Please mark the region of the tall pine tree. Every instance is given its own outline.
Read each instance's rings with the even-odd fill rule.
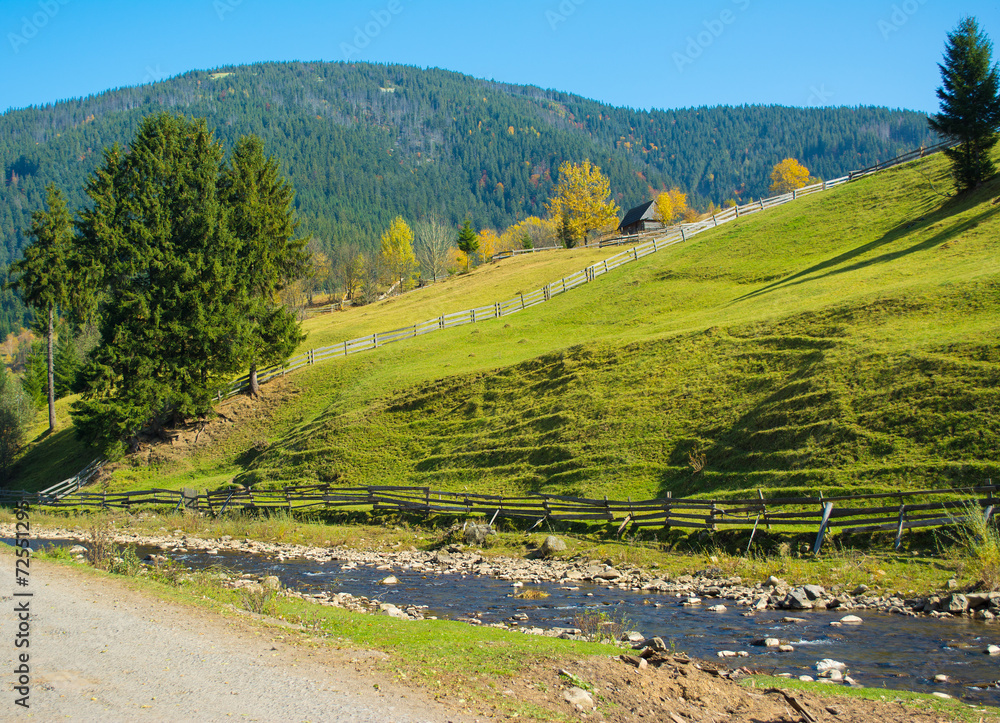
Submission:
[[[259,395],[258,367],[284,362],[304,338],[295,315],[278,301],[276,294],[289,283],[305,274],[309,259],[304,240],[295,237],[296,222],[293,205],[294,191],[288,181],[282,177],[276,159],[265,156],[261,140],[255,136],[244,136],[237,144],[220,180],[220,193],[229,211],[229,227],[239,247],[240,267],[236,282],[239,291],[240,353],[245,363],[249,364],[249,395]]]
[[[939,64],[943,85],[936,90],[941,103],[941,111],[928,119],[930,127],[948,140],[956,141],[958,146],[946,150],[945,154],[951,159],[953,175],[959,192],[970,190],[996,172],[989,153],[1000,137],[1000,66],[991,63],[992,44],[979,28],[975,18],[965,17],[948,37],[943,64]]]

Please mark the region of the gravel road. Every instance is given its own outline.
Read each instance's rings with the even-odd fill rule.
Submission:
[[[0,616],[3,675],[0,720],[141,721],[299,721],[416,722],[473,721],[473,717],[450,711],[419,692],[400,687],[367,671],[377,653],[285,644],[281,629],[268,629],[176,603],[166,602],[118,582],[60,565],[32,560],[30,580],[30,605],[30,710],[15,705],[15,656],[24,650],[15,648],[14,556],[0,554],[0,570],[7,570]]]

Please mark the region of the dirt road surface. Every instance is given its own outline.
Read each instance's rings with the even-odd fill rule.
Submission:
[[[0,616],[0,656],[3,684],[0,694],[0,720],[73,721],[323,721],[409,723],[474,721],[419,694],[364,672],[374,653],[336,651],[323,646],[313,649],[276,640],[281,631],[272,634],[247,623],[158,599],[119,583],[64,566],[32,561],[29,587],[14,589],[14,555],[0,556],[0,571],[6,570]],[[16,705],[16,655],[27,650],[30,656],[30,709]],[[29,600],[29,648],[15,648],[18,621],[14,606]],[[12,592],[30,590],[31,598],[14,597]]]

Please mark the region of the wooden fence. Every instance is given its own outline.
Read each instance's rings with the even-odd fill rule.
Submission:
[[[627,528],[676,528],[711,531],[726,529],[751,530],[750,543],[760,526],[817,531],[813,549],[818,554],[828,533],[835,530],[845,533],[895,532],[895,548],[900,546],[905,530],[965,523],[971,507],[980,509],[988,522],[994,517],[996,485],[833,497],[815,496],[765,498],[761,493],[744,499],[712,500],[667,497],[643,500],[608,500],[542,494],[508,497],[496,495],[435,491],[425,487],[382,486],[338,487],[328,483],[261,490],[240,487],[214,492],[157,489],[122,492],[79,492],[62,498],[38,493],[0,491],[0,504],[12,505],[22,501],[38,506],[129,510],[149,506],[199,510],[218,515],[239,510],[294,510],[350,508],[356,510],[389,511],[425,515],[483,516],[493,523],[498,517],[533,521],[532,530],[546,521],[612,524],[619,535]]]
[[[695,223],[681,224],[638,243],[628,249],[536,290],[501,302],[444,315],[405,327],[356,338],[325,347],[309,350],[291,358],[283,365],[261,370],[257,375],[260,383],[321,361],[376,349],[387,344],[466,324],[501,318],[547,301],[577,286],[590,282],[616,268],[686,240],[707,229],[829,189],[899,164],[943,150],[950,143],[941,143],[934,146],[918,149],[839,178],[810,185],[788,193],[733,207]],[[217,394],[220,399],[235,395],[248,388],[250,378],[245,374]],[[625,237],[613,240],[619,243],[629,243],[640,237]]]

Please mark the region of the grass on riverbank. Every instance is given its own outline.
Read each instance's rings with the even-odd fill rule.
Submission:
[[[881,688],[853,688],[841,685],[833,685],[765,675],[753,675],[740,680],[740,684],[747,688],[764,689],[776,688],[787,691],[806,691],[829,699],[835,705],[838,698],[856,699],[897,703],[916,712],[925,712],[947,716],[950,721],[966,721],[970,723],[982,723],[985,713],[992,718],[997,715],[997,711],[988,707],[970,705],[954,699],[943,699],[933,695],[897,690],[889,690]]]

